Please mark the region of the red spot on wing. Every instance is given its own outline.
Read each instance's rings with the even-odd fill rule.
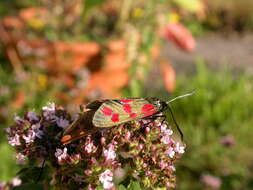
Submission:
[[[112,115],[111,120],[114,122],[119,122],[119,114],[115,113],[113,114]]]
[[[122,103],[126,103],[133,102],[135,100],[133,99],[121,99],[120,102]]]
[[[109,116],[112,114],[113,110],[108,107],[104,106],[102,109],[103,114]]]
[[[154,111],[155,111],[155,106],[151,104],[145,104],[144,106],[143,104],[142,110],[141,108],[142,113],[148,113]]]
[[[130,113],[129,116],[130,118],[134,118],[138,116],[137,115],[136,113]]]
[[[131,113],[131,105],[129,104],[124,104],[123,107],[124,111],[128,113]]]
[[[142,111],[141,109],[142,113],[144,113],[144,117],[145,117],[155,114],[157,112],[156,107],[152,104],[146,104],[142,107]]]
[[[150,116],[155,114],[157,112],[155,111],[151,111],[149,112],[144,114],[144,117]]]

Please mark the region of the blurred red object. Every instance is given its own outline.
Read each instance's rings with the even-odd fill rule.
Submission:
[[[38,7],[29,7],[31,8],[27,8],[20,10],[19,15],[19,16],[23,21],[28,22],[35,18],[38,19],[46,20],[48,16],[48,10],[44,9],[46,8]]]
[[[184,26],[180,23],[176,22],[170,22],[165,28],[163,35],[166,39],[173,41],[177,46],[186,51],[189,52],[193,51],[195,49],[196,43],[194,38],[189,30]]]
[[[20,20],[20,18],[15,17],[11,16],[7,16],[3,18],[2,21],[3,25],[10,28],[20,29],[25,27],[24,23]]]
[[[167,91],[171,93],[172,92],[175,90],[176,84],[176,73],[173,68],[169,63],[168,61],[161,61],[160,64],[160,68],[161,72],[164,85]]]
[[[21,90],[17,92],[13,100],[11,105],[16,109],[17,109],[21,108],[24,104],[25,102],[26,96],[23,90]]]

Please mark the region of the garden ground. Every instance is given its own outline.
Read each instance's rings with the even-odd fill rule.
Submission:
[[[238,68],[250,66],[249,68],[253,68],[253,34],[251,33],[246,33],[241,35],[235,34],[231,35],[227,35],[226,33],[220,34],[222,33],[216,34],[212,33],[197,38],[197,45],[196,50],[192,53],[188,53],[180,50],[171,43],[167,43],[163,51],[163,54],[165,57],[170,59],[177,71],[180,71],[180,69],[192,70],[192,64],[196,63],[196,59],[201,59],[212,66],[216,67],[217,66],[226,64],[226,65]]]

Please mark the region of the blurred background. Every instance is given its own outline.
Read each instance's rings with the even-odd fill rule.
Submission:
[[[12,124],[13,118],[30,110],[37,110],[49,101],[53,101],[76,113],[79,109],[79,105],[101,98],[140,97],[154,96],[165,100],[195,90],[197,91],[193,96],[174,102],[172,106],[178,122],[183,130],[187,147],[186,152],[177,166],[177,182],[179,190],[248,190],[253,189],[253,135],[252,131],[253,119],[253,98],[252,94],[253,86],[252,68],[253,60],[253,1],[249,0],[148,0],[37,0],[14,0],[10,1],[0,1],[0,153],[0,181],[6,181],[11,180],[19,169],[15,162],[13,149],[7,142],[4,129]]]

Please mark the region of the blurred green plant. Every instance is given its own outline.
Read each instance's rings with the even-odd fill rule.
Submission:
[[[234,0],[227,1],[215,0],[208,0],[206,2],[208,9],[209,10],[206,18],[203,23],[206,28],[213,30],[228,30],[233,31],[244,32],[248,30],[252,31],[253,27],[253,2],[250,0],[244,0],[240,1]]]
[[[178,80],[178,90],[176,94],[182,93],[182,89],[196,89],[195,95],[187,99],[181,100],[173,104],[173,109],[176,114],[177,120],[181,123],[185,136],[185,141],[188,146],[186,153],[183,158],[183,161],[179,163],[177,177],[180,190],[194,189],[196,190],[204,188],[205,184],[199,182],[207,173],[216,176],[221,183],[220,190],[238,190],[236,189],[248,190],[253,188],[252,183],[253,179],[252,174],[253,152],[251,151],[253,145],[252,132],[252,125],[253,101],[252,97],[253,85],[253,77],[244,72],[234,73],[229,69],[223,69],[217,72],[210,72],[208,68],[200,61],[197,65],[196,76],[181,76]]]

